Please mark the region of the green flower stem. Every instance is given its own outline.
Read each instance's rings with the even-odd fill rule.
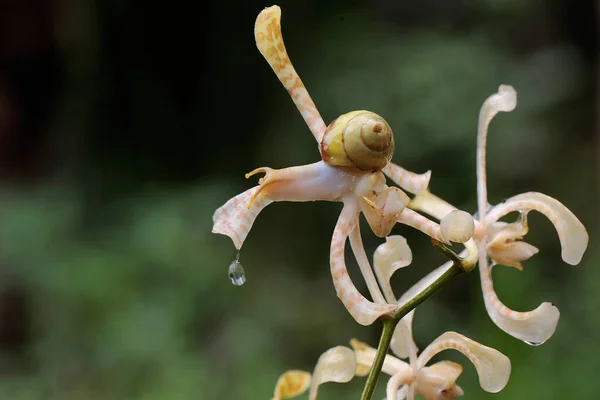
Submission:
[[[396,326],[403,317],[435,293],[455,277],[465,272],[471,271],[474,267],[469,263],[464,263],[463,260],[444,244],[435,240],[431,240],[435,249],[453,261],[453,265],[446,271],[440,277],[393,313],[381,317],[383,324],[383,330],[377,350],[376,356],[366,381],[361,400],[371,400],[372,396],[374,392],[382,369],[385,358],[388,352],[391,340]]]

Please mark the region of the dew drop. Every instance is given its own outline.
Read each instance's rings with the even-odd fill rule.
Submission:
[[[236,258],[230,265],[228,270],[228,274],[231,281],[234,286],[240,286],[244,284],[246,280],[246,277],[244,269],[241,263]]]
[[[541,345],[545,342],[535,342],[523,341],[527,344],[531,346],[532,346],[536,347]]]

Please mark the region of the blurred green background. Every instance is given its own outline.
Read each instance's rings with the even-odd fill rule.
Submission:
[[[318,151],[305,123],[253,43],[253,23],[259,11],[270,4],[258,1],[206,2],[179,1],[1,0],[0,5],[0,399],[269,399],[279,374],[291,368],[311,370],[322,351],[356,337],[376,346],[381,326],[358,327],[336,297],[328,267],[328,245],[341,204],[325,203],[280,203],[267,208],[258,219],[240,254],[249,281],[241,287],[231,286],[226,269],[236,255],[229,238],[211,234],[212,212],[229,198],[256,183],[244,180],[243,174],[259,166],[284,167],[317,161]],[[542,347],[530,347],[496,329],[484,310],[478,275],[462,276],[417,310],[414,326],[416,341],[421,349],[445,330],[455,330],[505,353],[513,362],[513,375],[504,391],[493,396],[480,390],[474,368],[459,353],[442,354],[466,366],[459,382],[469,398],[522,399],[596,398],[600,355],[600,253],[595,243],[598,230],[597,26],[595,5],[592,1],[454,0],[294,1],[280,1],[284,35],[289,54],[326,121],[353,109],[370,109],[384,116],[394,129],[397,149],[394,161],[415,172],[433,171],[431,190],[464,210],[475,211],[475,147],[477,116],[483,100],[504,83],[516,87],[520,103],[514,112],[497,116],[490,129],[488,167],[490,202],[495,203],[520,192],[536,190],[560,199],[586,224],[592,240],[581,265],[572,268],[561,261],[558,239],[549,221],[533,214],[528,240],[543,251],[525,264],[524,272],[502,266],[494,270],[497,292],[507,306],[526,312],[545,300],[555,303],[563,313],[556,334]],[[443,261],[425,237],[400,225],[393,232],[406,236],[415,254],[413,265],[393,278],[398,294]],[[345,384],[323,385],[321,399],[359,398],[364,378]],[[364,229],[363,235],[369,255],[381,241]],[[356,264],[349,262],[350,274],[359,282]],[[383,397],[384,381],[380,381],[377,398]]]

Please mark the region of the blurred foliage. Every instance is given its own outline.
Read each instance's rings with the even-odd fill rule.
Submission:
[[[0,286],[0,399],[266,399],[282,371],[293,368],[311,370],[322,351],[356,337],[376,346],[380,326],[358,327],[335,296],[328,269],[328,246],[340,204],[276,204],[261,213],[240,255],[249,281],[240,288],[230,285],[226,268],[236,255],[229,239],[210,234],[213,210],[249,185],[242,175],[257,166],[283,167],[316,161],[318,155],[314,141],[286,93],[255,48],[252,29],[256,14],[267,4],[256,1],[205,3],[200,13],[189,2],[78,1],[8,1],[0,20],[6,39],[0,45]],[[529,1],[292,1],[282,0],[284,37],[291,57],[326,121],[352,109],[370,109],[386,117],[396,133],[397,152],[394,161],[415,172],[433,171],[431,190],[465,210],[475,211],[475,131],[480,104],[503,83],[513,84],[520,95],[516,111],[500,116],[491,124],[488,159],[490,202],[532,189],[559,198],[586,224],[592,243],[580,266],[571,268],[560,261],[557,235],[543,217],[532,216],[530,239],[542,252],[526,263],[524,272],[500,267],[494,271],[498,295],[510,307],[526,311],[547,300],[557,304],[563,315],[554,337],[541,347],[529,347],[495,328],[484,310],[477,274],[462,277],[419,308],[415,320],[415,338],[421,349],[445,330],[455,330],[507,354],[513,362],[512,378],[504,391],[494,396],[480,390],[474,368],[459,354],[443,354],[466,365],[459,382],[469,398],[524,399],[593,398],[597,392],[593,372],[599,369],[600,253],[594,243],[598,230],[598,146],[596,132],[594,18],[591,2]],[[393,277],[398,293],[442,261],[423,236],[401,226],[393,231],[407,237],[415,255],[414,265]],[[357,398],[364,380],[356,379],[348,385],[323,385],[320,399]],[[380,242],[363,226],[366,250],[371,253]],[[351,274],[358,279],[356,265],[350,264]]]

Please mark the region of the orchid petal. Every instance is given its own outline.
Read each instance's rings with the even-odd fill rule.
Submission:
[[[280,376],[277,382],[272,400],[281,400],[291,398],[301,394],[309,388],[311,381],[311,374],[307,372],[298,370],[289,370]]]
[[[386,400],[398,400],[399,397],[398,394],[401,386],[406,384],[409,380],[413,379],[413,374],[412,370],[403,370],[393,375],[388,381],[386,388]]]
[[[213,216],[213,225],[212,232],[229,236],[232,240],[237,250],[241,248],[243,243],[260,211],[272,202],[272,200],[265,198],[260,201],[251,202],[261,190],[261,186],[256,186],[232,198],[219,208],[215,212]],[[252,205],[249,209],[250,203]]]
[[[427,189],[431,175],[431,171],[428,171],[422,174],[416,174],[405,169],[396,164],[390,162],[382,171],[393,181],[403,189],[410,193],[419,194]]]
[[[359,222],[350,234],[350,244],[368,289],[373,301],[380,304],[386,304],[384,297],[378,285],[369,261],[365,251],[361,236]]]
[[[439,224],[434,222],[422,215],[406,207],[402,212],[397,218],[397,222],[410,226],[416,229],[429,236],[433,239],[437,240],[441,242],[448,243],[442,236],[441,231]]]
[[[345,383],[350,381],[354,376],[356,368],[356,358],[354,353],[350,348],[343,346],[337,346],[328,350],[320,356],[313,372],[312,381],[310,388],[309,399],[313,400],[317,398],[319,384],[320,385],[327,382]]]
[[[576,265],[580,262],[587,247],[589,239],[588,233],[583,225],[579,220],[569,209],[556,199],[541,193],[535,192],[529,192],[511,197],[504,202],[492,208],[486,218],[486,224],[490,224],[496,221],[503,216],[514,211],[521,211],[526,213],[533,210],[540,212],[550,220],[556,229],[561,245],[562,250],[561,257],[567,264]]]
[[[255,37],[257,46],[260,52],[269,64],[279,79],[290,95],[316,140],[320,142],[326,129],[326,126],[306,88],[293,66],[289,58],[286,50],[281,32],[281,8],[275,5],[263,10],[258,16],[255,23]]]
[[[457,379],[463,371],[463,367],[459,364],[449,361],[442,361],[428,367],[424,367],[420,369],[417,375],[416,391],[427,400],[449,400],[463,395],[464,393],[460,387],[455,384]]]
[[[488,204],[487,198],[486,173],[486,145],[489,125],[491,121],[498,112],[510,112],[516,107],[517,101],[517,93],[513,87],[509,85],[500,85],[497,92],[486,99],[480,111],[478,124],[477,147],[477,188],[478,210],[481,221],[486,215]]]
[[[487,257],[484,251],[480,249],[480,254],[479,267],[485,306],[488,313],[493,322],[501,329],[512,336],[517,338],[529,344],[536,345],[542,344],[552,336],[556,328],[560,316],[560,312],[555,306],[548,302],[544,302],[534,310],[527,312],[517,312],[506,307],[499,299],[494,290],[490,267],[488,266]]]
[[[510,359],[495,349],[483,345],[455,332],[446,332],[435,340],[423,351],[419,357],[418,364],[419,369],[424,367],[431,358],[436,354],[447,349],[454,349],[459,351],[465,355],[471,361],[475,367],[479,376],[480,385],[486,392],[496,393],[503,389],[506,385],[510,376],[511,368]]]
[[[408,206],[412,209],[424,212],[437,219],[440,220],[450,212],[457,209],[454,206],[442,199],[434,195],[430,191],[426,190],[425,191],[418,193],[411,201]]]
[[[362,376],[367,375],[375,359],[376,353],[376,349],[369,346],[367,344],[356,339],[351,339],[350,343],[355,352],[357,365],[356,376]],[[385,357],[382,369],[383,372],[391,376],[400,373],[412,373],[412,369],[409,364],[395,357],[388,354]]]
[[[363,197],[361,200],[361,210],[365,216],[372,230],[378,237],[387,237],[396,223],[400,215],[411,200],[403,191],[396,187],[388,187],[375,195],[370,197]]]
[[[418,349],[413,339],[412,324],[415,309],[413,309],[405,316],[400,320],[395,329],[390,344],[390,348],[395,355],[403,359],[408,358],[412,366],[416,360],[416,356]]]
[[[412,253],[410,248],[407,243],[405,238],[399,235],[386,236],[386,242],[378,246],[374,253],[373,260],[374,268],[380,285],[385,297],[389,303],[395,303],[396,301],[391,285],[390,280],[395,271],[401,268],[408,266],[412,261]]]
[[[337,295],[340,299],[346,308],[357,322],[362,325],[370,325],[381,316],[397,309],[396,305],[390,304],[377,304],[372,302],[367,299],[358,291],[350,278],[346,267],[344,254],[345,250],[345,244],[350,232],[357,227],[358,217],[358,212],[355,204],[345,204],[337,223],[332,237],[330,255],[330,267],[334,285]]]

